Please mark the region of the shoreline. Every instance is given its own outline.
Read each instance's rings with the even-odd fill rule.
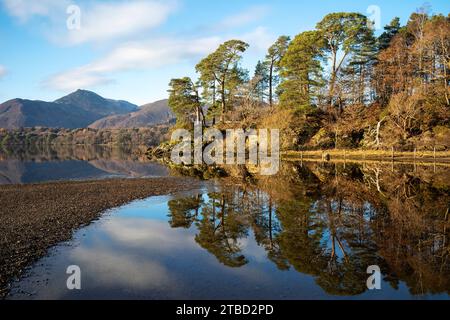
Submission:
[[[74,231],[88,225],[102,216],[105,211],[138,200],[154,196],[168,195],[176,192],[189,190],[200,186],[201,182],[191,178],[173,177],[146,179],[113,179],[90,181],[55,182],[19,185],[0,185],[0,194],[0,254],[0,299],[4,298],[9,290],[8,285],[12,279],[21,275],[24,269],[42,257],[46,255],[49,248],[57,244],[71,239]]]
[[[342,160],[363,162],[367,160],[386,162],[391,162],[428,163],[450,164],[450,151],[419,151],[413,152],[377,150],[346,150],[335,149],[331,150],[301,151],[292,151],[282,152],[282,160],[291,161],[307,160],[322,161],[322,160],[333,161]]]

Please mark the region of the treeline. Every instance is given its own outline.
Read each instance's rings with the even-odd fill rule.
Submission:
[[[127,145],[138,146],[154,146],[168,139],[169,125],[161,125],[156,127],[129,129],[110,129],[100,130],[88,128],[80,129],[66,129],[44,128],[38,127],[13,130],[0,129],[0,146],[7,147],[22,146],[45,145],[118,145],[123,146]]]
[[[231,40],[224,43],[215,51],[200,61],[196,67],[198,79],[194,80],[188,77],[171,80],[169,105],[177,116],[178,126],[190,128],[195,120],[224,129],[231,126],[281,128],[283,149],[352,148],[380,149],[394,147],[404,150],[419,149],[446,149],[450,136],[449,116],[450,98],[450,16],[415,13],[411,15],[406,25],[402,26],[399,18],[393,19],[380,36],[376,37],[371,23],[366,16],[358,13],[332,13],[317,24],[315,30],[303,32],[292,38],[283,35],[269,48],[266,57],[257,63],[253,74],[241,67],[242,56],[250,45],[240,40]]]

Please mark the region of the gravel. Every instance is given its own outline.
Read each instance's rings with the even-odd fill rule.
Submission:
[[[8,293],[8,285],[13,278],[20,276],[25,268],[46,254],[49,247],[71,239],[74,231],[86,225],[99,218],[103,212],[109,209],[123,205],[132,201],[153,196],[170,194],[175,192],[188,190],[199,186],[199,181],[187,178],[168,177],[151,179],[119,179],[83,182],[63,182],[36,184],[0,186],[0,299]]]

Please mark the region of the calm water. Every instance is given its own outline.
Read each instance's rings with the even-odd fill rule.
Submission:
[[[52,248],[48,255],[29,268],[21,279],[13,283],[9,299],[84,299],[88,298],[163,299],[438,299],[448,299],[450,290],[449,231],[448,211],[450,200],[449,181],[450,171],[447,167],[373,164],[284,163],[279,175],[241,183],[221,181],[205,182],[203,188],[175,195],[151,198],[108,211],[102,219],[76,232],[72,240]],[[78,265],[82,272],[82,291],[69,291],[66,287],[68,265]],[[378,265],[382,273],[381,290],[367,290],[367,266]]]
[[[42,146],[34,149],[0,150],[0,184],[10,184],[37,183],[50,181],[73,180],[92,180],[110,178],[133,178],[156,177],[163,177],[168,175],[168,170],[160,164],[147,161],[144,158],[133,155],[134,150],[126,149],[114,149],[102,147],[85,147],[85,146],[57,148],[56,149]]]

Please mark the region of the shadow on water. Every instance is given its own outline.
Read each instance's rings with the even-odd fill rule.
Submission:
[[[415,167],[400,164],[394,168],[374,164],[346,165],[323,163],[283,163],[280,173],[276,176],[259,178],[251,183],[220,180],[206,190],[171,197],[153,198],[115,210],[108,217],[94,225],[78,232],[72,245],[57,248],[54,253],[37,264],[12,291],[12,298],[23,298],[22,292],[35,292],[36,297],[83,298],[97,297],[130,298],[196,298],[200,299],[229,298],[273,299],[292,298],[316,299],[331,298],[352,298],[371,299],[394,298],[449,298],[450,285],[449,236],[450,170],[443,168]],[[65,287],[64,265],[77,264],[85,271],[87,287],[77,293],[69,293]],[[378,264],[382,272],[382,290],[368,290],[366,283],[368,276],[367,267]],[[47,272],[47,285],[37,285],[37,281],[42,279],[43,267]]]

